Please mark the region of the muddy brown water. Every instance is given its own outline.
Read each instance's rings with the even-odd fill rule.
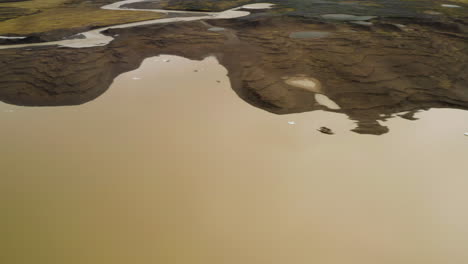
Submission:
[[[140,69],[120,75],[106,94],[82,106],[30,108],[0,104],[1,136],[0,164],[1,172],[1,225],[2,263],[175,263],[238,263],[403,264],[463,264],[468,262],[468,177],[468,139],[462,134],[468,131],[468,112],[444,109],[436,109],[417,114],[418,122],[395,117],[387,122],[392,131],[382,136],[361,135],[349,132],[355,125],[343,115],[319,111],[281,116],[271,114],[246,104],[231,90],[226,70],[212,57],[198,62],[170,55],[146,59]],[[331,127],[337,135],[329,136],[315,131],[321,126]]]

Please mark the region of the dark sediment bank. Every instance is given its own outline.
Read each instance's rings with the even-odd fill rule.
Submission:
[[[258,2],[254,0],[213,0],[208,1],[204,0],[194,0],[190,1],[180,0],[167,0],[163,1],[156,0],[150,1],[140,2],[128,4],[123,6],[125,8],[148,9],[160,9],[177,10],[196,11],[200,11],[219,12],[228,9],[251,3]]]
[[[276,114],[284,114],[318,110],[324,110],[344,113],[358,122],[355,132],[369,134],[382,134],[388,132],[388,128],[379,124],[394,113],[441,107],[468,109],[468,49],[466,20],[438,20],[400,18],[376,19],[373,26],[339,23],[295,16],[251,16],[247,18],[201,22],[189,22],[110,30],[105,34],[118,35],[108,46],[77,49],[50,47],[10,50],[0,50],[0,100],[12,104],[36,106],[50,106],[82,104],[94,99],[106,91],[115,77],[121,73],[137,68],[144,58],[161,54],[172,54],[194,59],[215,55],[228,70],[232,87],[241,98],[253,105]],[[315,102],[315,92],[287,85],[283,77],[303,75],[320,80],[323,93],[340,106],[340,110],[332,110]],[[322,31],[331,33],[328,37],[313,39],[294,39],[289,37],[291,32]],[[207,31],[210,26],[227,28],[220,32]]]

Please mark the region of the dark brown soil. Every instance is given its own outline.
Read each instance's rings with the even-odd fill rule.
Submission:
[[[196,11],[200,11],[217,12],[226,10],[232,8],[251,3],[256,2],[255,0],[212,0],[208,1],[204,0],[193,0],[189,1],[183,0],[156,0],[152,1],[149,1],[133,3],[122,6],[127,8],[146,9],[162,9],[175,10]]]

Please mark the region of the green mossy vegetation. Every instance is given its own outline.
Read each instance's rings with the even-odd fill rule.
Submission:
[[[4,16],[2,22],[2,13],[0,12],[0,35],[6,35],[10,34],[23,35],[46,32],[54,30],[88,27],[98,27],[160,18],[165,15],[153,12],[117,11],[100,9],[100,6],[116,1],[90,1],[76,0],[72,1],[68,0],[28,0],[30,1],[12,2],[0,2],[0,11],[3,9],[18,10],[16,13],[8,13],[8,17]]]

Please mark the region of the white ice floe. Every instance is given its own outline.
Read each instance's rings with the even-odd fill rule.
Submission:
[[[466,136],[468,136],[468,132],[467,132],[463,134]]]
[[[142,78],[138,77],[134,77],[131,79],[136,80],[140,80]]]
[[[294,121],[288,121],[288,124],[290,125],[294,125],[297,123]]]

